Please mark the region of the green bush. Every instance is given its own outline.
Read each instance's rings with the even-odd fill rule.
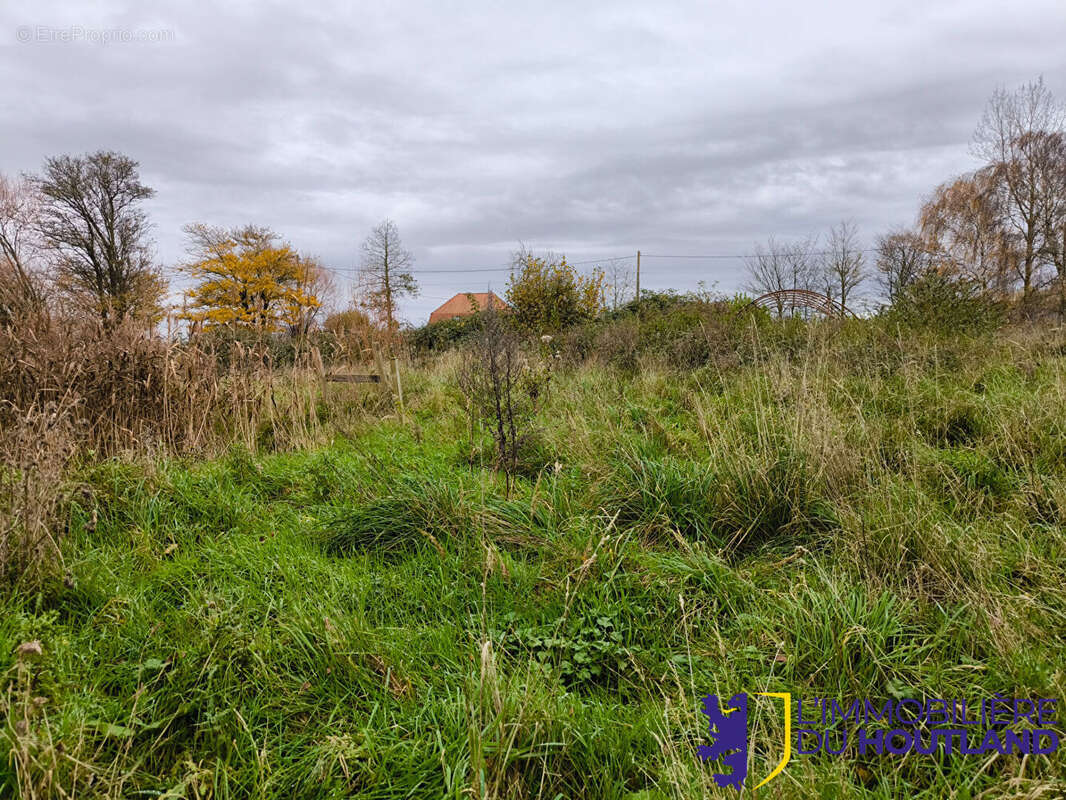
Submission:
[[[934,272],[928,272],[906,287],[886,313],[889,319],[907,327],[918,328],[930,328],[943,333],[965,332],[970,333],[988,332],[1001,325],[1005,317],[1005,310],[1002,304],[975,284],[966,280],[956,279]]]
[[[526,253],[520,258],[509,280],[506,297],[514,322],[521,328],[535,335],[554,333],[597,317],[603,309],[603,290],[604,276],[602,270],[594,270],[590,275],[581,275],[565,258],[539,257]]]
[[[442,352],[468,340],[482,330],[484,322],[480,312],[468,316],[431,323],[411,331],[407,336],[409,343],[414,350],[421,353]]]

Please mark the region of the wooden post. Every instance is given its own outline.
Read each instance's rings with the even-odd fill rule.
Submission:
[[[468,460],[471,467],[473,466],[475,449],[474,435],[475,425],[475,408],[473,394],[469,398],[469,426],[470,450]]]
[[[372,347],[375,362],[378,372],[381,377],[381,381],[388,389],[392,394],[392,387],[390,377],[386,369],[384,359],[378,346],[375,342]]]
[[[641,251],[636,251],[636,316],[641,317]]]
[[[344,383],[381,383],[381,377],[377,374],[336,374],[327,376],[327,380],[331,382]]]
[[[392,360],[394,375],[396,394],[398,400],[401,416],[401,417],[405,417],[405,411],[403,393],[400,372],[399,361],[397,357],[393,356]]]

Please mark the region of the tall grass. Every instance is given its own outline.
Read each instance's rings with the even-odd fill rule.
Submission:
[[[855,323],[741,327],[684,369],[671,349],[634,352],[631,364],[597,357],[562,365],[535,420],[543,466],[507,480],[469,457],[472,446],[492,450],[492,431],[473,427],[456,389],[457,355],[428,363],[406,379],[407,419],[349,398],[320,413],[322,386],[310,371],[261,374],[243,397],[269,397],[247,429],[225,415],[212,418],[210,447],[63,465],[73,491],[55,501],[68,529],[61,576],[0,594],[1,793],[26,796],[658,798],[725,798],[696,754],[707,724],[698,710],[702,694],[785,690],[802,697],[1063,697],[1066,636],[1066,449],[1062,444],[1066,348],[1061,332],[1017,329],[979,339],[904,334],[872,321]],[[774,797],[1054,797],[1066,792],[1064,755],[977,758],[799,757],[767,789]],[[781,741],[780,719],[754,717],[751,775],[767,774],[779,755],[763,743]]]
[[[141,458],[218,455],[235,444],[250,450],[288,449],[323,442],[369,415],[375,419],[391,407],[381,393],[327,384],[320,352],[311,346],[295,352],[289,365],[275,366],[267,341],[245,345],[238,340],[217,351],[213,338],[180,343],[152,336],[132,325],[104,329],[92,322],[35,316],[10,320],[0,328],[0,484],[0,506],[6,517],[0,529],[0,576],[28,576],[57,567],[62,524],[58,501],[71,487],[65,484],[67,462],[91,462],[108,457]]]

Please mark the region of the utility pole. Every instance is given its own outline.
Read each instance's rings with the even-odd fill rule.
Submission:
[[[641,314],[641,251],[636,251],[636,313]]]

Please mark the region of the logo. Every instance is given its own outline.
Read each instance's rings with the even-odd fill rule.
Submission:
[[[868,699],[845,701],[822,698],[793,700],[790,692],[761,692],[752,694],[736,693],[724,702],[717,694],[703,697],[702,713],[708,718],[708,732],[713,742],[697,747],[702,762],[715,762],[717,771],[711,774],[718,786],[742,789],[749,775],[749,708],[754,706],[754,698],[765,697],[782,701],[784,741],[779,745],[780,761],[754,788],[760,788],[781,773],[795,754],[805,756],[823,753],[836,757],[851,749],[858,753],[897,756],[912,752],[925,755],[1046,754],[1057,751],[1060,739],[1055,720],[1057,700],[1052,698],[1011,698],[998,694],[981,702],[941,698],[892,700],[875,702]]]
[[[702,712],[708,717],[710,733],[714,741],[710,746],[700,745],[697,751],[702,761],[714,760],[731,771],[712,773],[718,787],[732,786],[741,789],[748,774],[748,694],[738,693],[731,697],[724,708],[717,694],[704,697]],[[791,757],[791,693],[765,692],[756,695],[778,698],[784,701],[784,732],[783,754],[779,763],[755,788],[763,786],[783,771]]]

